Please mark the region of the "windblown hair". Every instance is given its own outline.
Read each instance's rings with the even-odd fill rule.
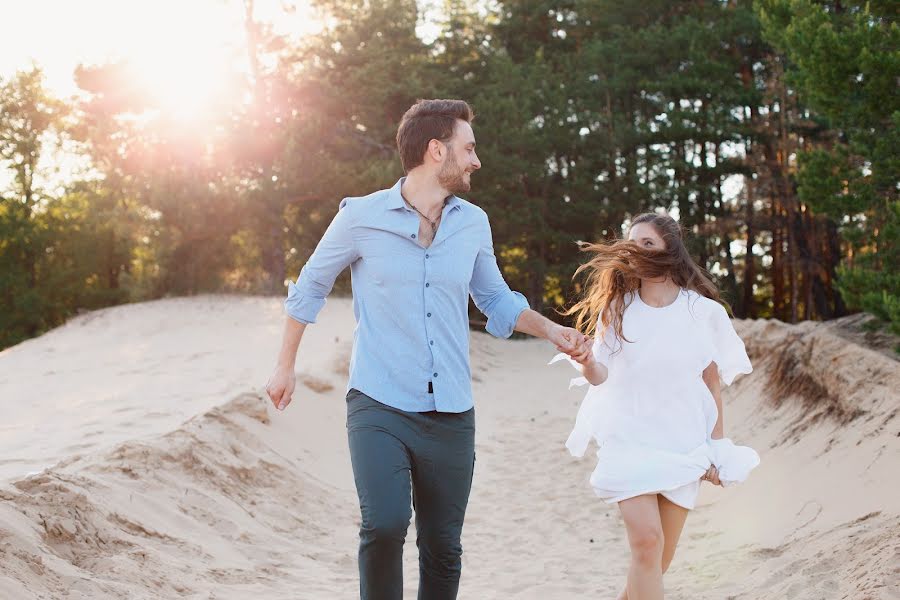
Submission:
[[[721,303],[720,292],[706,271],[694,262],[684,244],[682,228],[671,216],[653,213],[642,213],[632,220],[631,227],[641,223],[649,223],[665,242],[665,250],[647,249],[628,239],[596,244],[582,244],[581,251],[593,253],[593,257],[576,271],[575,278],[585,272],[584,297],[562,314],[575,317],[575,327],[587,335],[605,335],[609,327],[613,328],[617,340],[626,342],[622,329],[626,295],[639,290],[642,279],[659,279],[668,276],[680,287],[693,291]]]

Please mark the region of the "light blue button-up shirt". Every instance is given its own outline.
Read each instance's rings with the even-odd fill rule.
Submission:
[[[402,179],[391,188],[364,197],[343,199],[339,210],[295,284],[291,282],[285,305],[288,316],[302,323],[314,323],[339,273],[349,265],[351,269],[354,313],[357,322],[348,385],[385,404],[406,411],[464,412],[473,406],[469,357],[468,298],[470,292],[477,306],[488,318],[486,330],[496,337],[509,337],[528,302],[520,293],[511,291],[500,273],[493,250],[492,236],[487,215],[482,209],[453,195],[443,209],[441,224],[429,249],[417,243],[420,216],[407,206],[401,194]],[[431,381],[434,393],[427,391]]]

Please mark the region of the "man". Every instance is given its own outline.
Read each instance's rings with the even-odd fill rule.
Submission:
[[[405,113],[398,130],[397,143],[405,175],[391,189],[345,200],[285,300],[287,320],[277,366],[266,388],[274,405],[282,411],[292,400],[296,351],[307,324],[314,323],[339,272],[351,266],[354,313],[357,320],[347,396],[349,448],[362,517],[359,552],[360,592],[363,600],[392,600],[402,598],[402,549],[411,515],[410,498],[416,510],[417,545],[420,553],[420,600],[456,599],[461,568],[460,537],[472,479],[474,463],[474,415],[469,358],[468,294],[488,318],[486,330],[496,337],[508,337],[516,330],[549,340],[561,350],[574,355],[585,350],[586,339],[576,330],[559,326],[529,308],[526,298],[508,288],[496,264],[487,213],[455,195],[470,191],[470,174],[481,167],[471,124],[473,114],[468,104],[459,100],[420,100]]]

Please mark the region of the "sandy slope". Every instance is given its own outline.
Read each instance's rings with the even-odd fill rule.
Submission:
[[[298,368],[302,382],[294,404],[284,414],[273,411],[258,397],[277,347],[282,318],[278,299],[202,297],[125,306],[85,315],[59,329],[0,354],[0,598],[311,598],[353,598],[356,591],[355,545],[358,516],[345,440],[343,392],[353,321],[348,300],[332,300],[305,339]],[[900,369],[893,359],[854,345],[823,326],[756,321],[738,324],[758,369],[726,392],[726,431],[739,442],[756,446],[764,461],[746,484],[725,491],[707,486],[688,523],[667,584],[670,599],[900,599],[900,420]],[[540,341],[507,342],[475,334],[472,349],[478,422],[476,478],[464,535],[464,574],[460,598],[612,598],[623,579],[627,558],[624,532],[616,510],[594,498],[586,482],[593,461],[571,459],[563,448],[581,393],[564,389],[572,371],[563,365],[545,366],[553,351]],[[406,597],[415,597],[415,545],[407,545]]]

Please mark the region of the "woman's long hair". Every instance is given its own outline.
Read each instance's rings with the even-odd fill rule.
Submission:
[[[613,327],[616,339],[626,341],[622,329],[626,293],[637,292],[643,279],[659,279],[668,276],[680,287],[691,290],[721,303],[719,291],[707,272],[693,261],[684,244],[682,229],[672,217],[663,214],[643,213],[634,218],[631,223],[631,228],[640,223],[649,223],[665,242],[665,250],[647,249],[627,239],[597,244],[582,244],[581,251],[594,253],[590,260],[576,269],[575,278],[586,272],[583,298],[562,314],[575,317],[575,327],[587,335],[605,335],[609,327]]]

